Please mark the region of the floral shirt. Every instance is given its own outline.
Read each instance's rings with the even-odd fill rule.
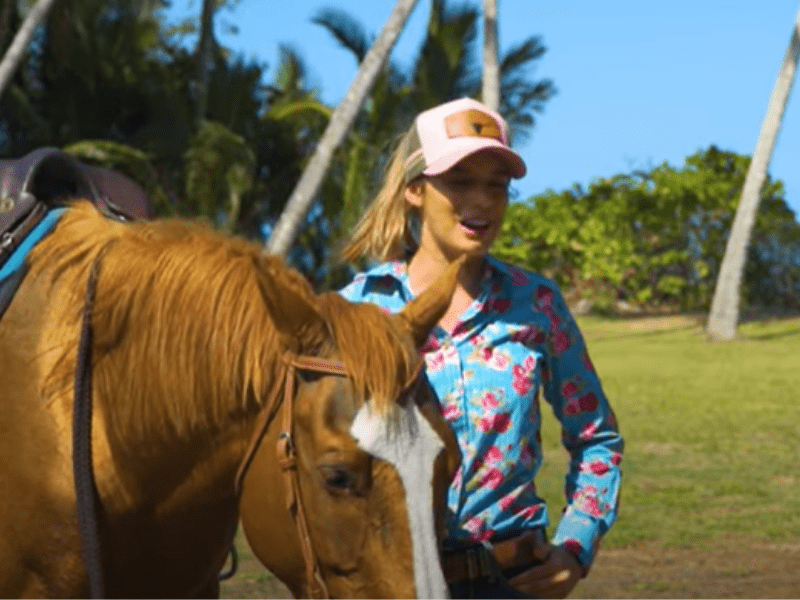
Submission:
[[[448,491],[447,548],[517,536],[525,530],[549,524],[546,504],[538,494],[533,480],[542,462],[539,388],[562,426],[562,442],[571,457],[565,492],[568,501],[552,540],[575,553],[587,571],[593,560],[599,540],[616,519],[621,478],[620,465],[623,443],[614,416],[586,350],[582,336],[555,283],[542,277],[489,257],[479,296],[465,312],[451,333],[437,326],[423,351],[430,383],[438,396],[443,414],[453,427],[464,457]],[[340,293],[352,302],[372,302],[392,313],[398,312],[413,298],[404,262],[387,262],[359,275]]]

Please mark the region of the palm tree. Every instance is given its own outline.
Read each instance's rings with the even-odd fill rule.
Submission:
[[[334,111],[330,121],[310,161],[288,201],[286,208],[281,216],[267,245],[267,251],[284,256],[290,246],[318,190],[336,148],[340,145],[374,83],[382,66],[386,61],[389,53],[418,0],[399,0],[375,43],[365,57],[343,100]]]
[[[362,202],[374,183],[373,176],[381,171],[393,134],[409,125],[414,110],[409,101],[409,84],[407,79],[394,63],[389,61],[378,75],[369,96],[369,101],[358,113],[341,149],[334,158],[326,184],[321,193],[322,205],[334,228],[340,231],[345,230],[354,223],[362,208]],[[338,9],[322,9],[312,21],[323,27],[337,39],[343,47],[352,53],[358,65],[362,62],[372,44],[372,38],[355,18]]]
[[[476,50],[477,31],[480,13],[477,7],[467,4],[449,3],[445,0],[432,0],[425,38],[407,75],[410,87],[410,94],[415,114],[445,101],[465,96],[477,96],[480,89],[480,63],[477,59]]]
[[[800,9],[796,17],[790,41],[774,86],[753,157],[744,182],[741,199],[737,208],[714,293],[707,329],[707,333],[714,339],[729,340],[735,337],[739,315],[740,289],[745,262],[750,244],[750,238],[759,203],[761,190],[767,175],[768,167],[794,79],[800,53]]]
[[[197,122],[198,128],[202,126],[202,122],[206,115],[209,79],[209,73],[213,65],[212,55],[214,48],[214,38],[213,23],[216,0],[203,0],[202,5],[200,34],[197,49],[198,76],[197,77]]]
[[[25,19],[0,63],[0,96],[1,98],[16,71],[21,63],[26,49],[39,25],[44,21],[56,0],[37,0]]]
[[[495,111],[499,111],[500,105],[500,82],[498,56],[497,0],[483,0],[484,14],[483,74],[482,99],[484,104]]]

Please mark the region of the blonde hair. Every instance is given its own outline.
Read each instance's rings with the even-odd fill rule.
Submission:
[[[412,207],[406,202],[404,192],[409,182],[406,181],[406,163],[409,152],[409,135],[402,136],[387,165],[382,184],[378,192],[357,223],[340,253],[341,260],[353,263],[362,258],[379,261],[404,259],[416,250],[418,244],[413,233],[409,219]]]

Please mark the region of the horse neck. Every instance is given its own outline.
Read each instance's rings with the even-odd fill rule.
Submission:
[[[114,467],[113,487],[124,493],[124,504],[161,502],[175,506],[199,497],[205,502],[215,498],[233,499],[233,484],[235,475],[252,434],[260,407],[252,396],[243,405],[231,406],[228,412],[223,413],[207,408],[216,401],[209,392],[193,398],[174,392],[168,402],[194,402],[198,414],[185,416],[179,419],[163,414],[151,415],[141,427],[121,426],[119,417],[115,415],[114,405],[124,392],[138,386],[142,400],[163,398],[164,390],[155,377],[130,376],[128,382],[116,370],[96,370],[96,404],[100,410],[97,419],[105,424],[105,434]],[[155,417],[162,423],[158,426],[151,423]],[[270,365],[269,370],[277,372],[277,365]]]
[[[151,261],[151,272],[140,269],[135,274],[123,266],[131,250],[112,248],[103,260],[95,309],[95,389],[111,452],[128,492],[132,490],[138,495],[177,502],[202,494],[207,497],[232,496],[234,476],[253,428],[255,418],[279,371],[278,337],[252,280],[245,274],[238,281],[228,280],[230,289],[197,280],[191,273],[170,270],[169,261]],[[204,265],[201,252],[192,268],[201,273],[213,267]]]

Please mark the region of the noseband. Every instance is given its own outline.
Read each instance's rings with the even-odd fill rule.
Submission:
[[[296,370],[347,377],[347,371],[344,364],[339,361],[295,354],[288,352],[283,357],[278,381],[283,380],[283,397],[281,403],[280,392],[281,386],[277,385],[271,397],[259,414],[254,432],[236,475],[234,486],[237,499],[241,493],[243,478],[268,427],[283,403],[283,428],[278,436],[276,449],[278,461],[283,471],[287,508],[295,521],[305,563],[308,592],[312,598],[330,598],[329,593],[322,577],[312,545],[305,514],[299,493],[296,452],[292,436],[294,386]]]

